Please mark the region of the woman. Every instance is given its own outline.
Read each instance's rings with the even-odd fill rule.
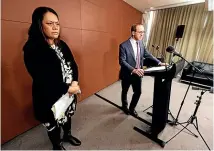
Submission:
[[[55,119],[53,113],[51,109],[53,105],[60,97],[68,92],[70,96],[71,95],[76,94],[80,91],[78,84],[78,69],[77,65],[69,48],[59,37],[60,33],[60,26],[58,16],[56,12],[52,9],[47,7],[39,7],[34,10],[32,17],[32,23],[29,29],[28,36],[29,34],[28,40],[23,48],[24,52],[24,61],[27,69],[33,80],[32,92],[33,98],[33,103],[34,111],[36,119],[43,123],[47,130],[49,138],[53,145],[53,150],[66,150],[62,145],[62,140],[69,142],[73,145],[79,146],[81,145],[81,141],[71,135],[71,122],[70,113],[68,110],[66,115],[68,120],[64,125],[60,125]],[[60,127],[62,127],[64,131],[64,135],[61,141],[60,134]],[[68,108],[71,110],[71,107]]]

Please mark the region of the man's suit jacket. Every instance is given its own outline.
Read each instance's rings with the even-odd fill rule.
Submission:
[[[119,74],[120,79],[130,78],[129,77],[131,76],[131,72],[135,69],[136,63],[136,61],[133,48],[131,43],[129,38],[128,40],[120,44],[119,49],[119,63],[121,67],[120,72],[120,76]],[[140,65],[142,69],[143,65],[144,59],[149,59],[154,62],[158,64],[157,65],[161,62],[160,61],[150,54],[146,49],[142,42],[142,40],[139,44],[140,50]]]

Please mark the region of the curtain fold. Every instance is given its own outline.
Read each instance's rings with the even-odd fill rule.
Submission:
[[[206,24],[205,24],[203,32],[201,38],[201,44],[199,48],[198,53],[196,60],[202,62],[212,63],[213,65],[213,47],[214,43],[213,38],[213,12],[205,12],[207,13],[206,16],[207,14]]]
[[[160,57],[160,53],[151,46],[154,45],[159,45],[161,53],[165,56],[166,62],[170,62],[170,54],[165,51],[167,46],[171,45],[175,47],[177,51],[181,53],[183,57],[190,61],[198,60],[199,61],[211,63],[213,62],[213,47],[213,12],[208,12],[205,7],[205,3],[201,3],[197,4],[172,8],[164,9],[155,11],[152,23],[151,31],[147,47],[154,56]],[[183,36],[176,41],[175,38],[176,30],[178,25],[185,25]],[[177,61],[179,58],[174,56],[173,61]]]

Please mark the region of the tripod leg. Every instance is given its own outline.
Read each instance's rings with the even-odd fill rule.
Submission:
[[[186,127],[182,125],[182,124],[178,122],[179,126],[180,125],[191,133],[193,136],[198,137],[198,136],[191,131]],[[187,123],[188,123],[188,122],[187,121]]]
[[[178,122],[177,122],[175,118],[172,114],[170,110],[169,109],[168,114],[172,117],[172,121],[168,119],[167,122],[169,125],[174,126],[172,125],[177,125]]]
[[[147,108],[144,110],[142,111],[144,112],[150,108],[154,107],[153,106],[152,104],[151,106]]]
[[[180,123],[181,124],[185,124],[189,122],[189,121]]]
[[[197,128],[195,129],[199,130],[198,127],[198,121],[196,116],[195,120],[196,118],[196,124]]]
[[[169,110],[168,115],[169,113],[174,121],[175,119],[175,118],[172,114],[170,110]]]
[[[185,100],[188,92],[191,84],[192,84],[192,80],[190,80],[188,87],[182,101],[177,115],[175,120],[174,121],[171,125],[176,125],[177,121],[178,123],[178,118],[180,114],[182,108]],[[195,75],[195,72],[193,72],[193,79]]]
[[[210,149],[208,145],[203,137],[199,131],[194,123],[193,124],[201,137],[209,150],[210,150]]]
[[[184,130],[190,123],[189,123],[175,135],[166,142],[166,144],[174,138]]]

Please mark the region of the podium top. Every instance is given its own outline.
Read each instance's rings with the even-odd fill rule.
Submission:
[[[160,66],[156,67],[152,67],[144,70],[144,73],[159,72],[162,72],[166,71],[166,66]],[[173,67],[169,65],[168,65],[167,68],[167,70],[169,70]]]
[[[170,65],[168,65],[166,69],[166,66],[164,66],[152,67],[144,70],[144,76],[152,76],[164,78],[170,78],[172,79],[174,77],[176,69],[176,65],[174,64]]]

